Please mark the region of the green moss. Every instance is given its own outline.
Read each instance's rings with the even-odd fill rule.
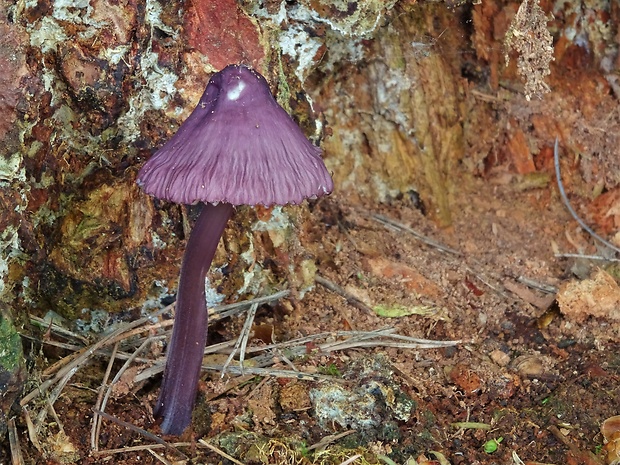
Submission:
[[[381,424],[380,433],[379,431],[378,438],[381,440],[390,443],[398,443],[401,439],[401,435],[400,430],[396,422],[388,421]]]
[[[278,65],[278,78],[277,101],[290,115],[291,111],[290,104],[289,104],[291,96],[291,90],[287,80],[287,76],[284,70],[283,63],[280,55],[279,54]]]
[[[423,410],[421,413],[421,418],[420,422],[426,427],[432,427],[436,425],[437,423],[437,419],[435,415],[432,411],[428,410]]]
[[[13,372],[23,363],[23,354],[20,336],[12,322],[7,316],[0,313],[0,367],[6,371]]]
[[[620,265],[614,263],[609,266],[609,267],[605,268],[605,271],[616,280],[620,282]]]
[[[228,454],[246,463],[265,464],[274,463],[274,457],[277,457],[277,463],[293,463],[301,465],[312,464],[337,465],[353,455],[360,454],[361,456],[356,463],[364,465],[379,463],[374,454],[370,453],[366,447],[359,444],[360,437],[356,434],[352,434],[343,438],[336,444],[332,444],[325,448],[308,450],[307,442],[298,437],[286,437],[270,438],[246,431],[230,433],[223,433],[213,441]]]
[[[318,369],[319,373],[326,375],[337,377],[342,377],[342,374],[336,365],[336,364],[332,363],[331,364],[318,366]]]

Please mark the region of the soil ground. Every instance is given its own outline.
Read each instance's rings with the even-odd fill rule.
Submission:
[[[297,370],[323,379],[294,379],[275,376],[205,376],[192,428],[179,439],[186,444],[167,450],[146,450],[152,439],[105,418],[99,436],[100,451],[138,446],[139,450],[113,454],[92,452],[90,443],[92,411],[106,366],[106,357],[97,358],[66,385],[54,406],[65,437],[52,422],[43,434],[48,462],[113,463],[159,463],[154,454],[165,456],[170,463],[190,459],[198,463],[232,463],[196,441],[205,439],[243,463],[340,463],[358,453],[362,456],[352,463],[385,463],[382,455],[401,465],[411,457],[436,459],[431,451],[440,452],[451,464],[516,463],[514,453],[526,463],[603,463],[600,423],[618,413],[620,365],[617,323],[603,317],[572,321],[559,312],[556,297],[560,285],[574,276],[575,259],[554,256],[559,252],[576,252],[574,244],[590,242],[566,211],[554,185],[522,190],[518,180],[470,179],[457,197],[453,227],[440,231],[422,213],[414,198],[404,197],[388,203],[350,206],[336,195],[313,204],[314,227],[299,232],[304,242],[314,241],[319,275],[345,293],[349,300],[319,284],[302,299],[283,298],[279,303],[259,307],[253,333],[262,340],[283,342],[318,333],[344,331],[371,331],[388,327],[400,335],[429,339],[461,341],[452,347],[436,349],[391,348],[389,343],[337,351],[320,350],[320,341],[306,343],[302,357],[274,351],[270,369]],[[157,394],[158,376],[139,383],[130,380],[109,400],[106,413],[157,434],[151,408]],[[243,326],[243,315],[211,324],[211,342],[235,340]],[[422,313],[390,318],[379,316],[368,308],[401,314],[415,310]],[[398,225],[406,227],[443,246],[429,245]],[[502,439],[494,453],[484,452],[485,443]],[[601,264],[593,262],[578,265],[585,275]],[[150,356],[136,364],[140,369],[153,364]],[[33,460],[39,453],[28,445],[25,453]],[[311,447],[327,437],[334,439],[323,447]],[[249,345],[266,344],[254,338]],[[24,431],[21,444],[29,444]]]

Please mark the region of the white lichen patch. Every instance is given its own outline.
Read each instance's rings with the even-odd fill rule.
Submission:
[[[366,429],[374,428],[379,424],[380,418],[376,413],[377,401],[370,393],[359,390],[352,391],[340,385],[335,384],[324,386],[318,389],[314,389],[310,391],[310,398],[315,410],[316,417],[322,425],[327,426],[335,423],[339,425],[343,428]]]
[[[257,221],[252,227],[252,231],[264,231],[268,232],[270,238],[275,248],[282,246],[286,242],[291,230],[291,220],[288,214],[283,210],[282,206],[277,206],[272,209],[271,214],[269,219],[265,221],[261,220]]]
[[[112,65],[117,65],[126,56],[130,49],[130,45],[121,45],[117,47],[104,48],[102,51],[102,56],[106,61]]]
[[[86,26],[83,30],[77,32],[77,36],[82,39],[86,39],[95,37],[100,29],[106,25],[105,23],[98,21],[93,18],[93,9],[89,0],[58,0],[53,2],[51,15],[43,17],[38,23],[30,24],[29,30],[30,36],[30,42],[33,47],[39,48],[45,53],[58,50],[58,46],[67,42],[69,38],[61,24],[64,22]]]
[[[25,181],[25,171],[22,165],[22,157],[20,153],[14,153],[14,154],[0,158],[0,186],[5,186],[16,181]]]
[[[279,43],[282,53],[287,54],[296,61],[297,65],[295,73],[298,79],[303,83],[310,72],[316,65],[316,59],[319,49],[323,45],[323,41],[316,37],[311,37],[309,33],[305,30],[302,24],[296,24],[281,32],[279,39]]]
[[[217,292],[216,286],[212,284],[208,276],[205,279],[205,296],[206,300],[207,308],[213,308],[221,304],[224,300],[226,296],[223,294]]]
[[[349,367],[342,377],[350,382],[346,385],[334,384],[326,384],[310,391],[310,398],[314,408],[316,416],[321,424],[325,426],[335,423],[345,428],[363,429],[367,430],[382,427],[395,420],[408,422],[416,403],[404,393],[393,379],[393,371],[387,359],[381,355],[356,360]]]
[[[399,125],[402,131],[409,136],[414,136],[414,129],[415,125],[411,117],[411,113],[403,111],[403,107],[402,102],[409,98],[408,96],[411,88],[417,85],[402,68],[389,67],[383,63],[379,62],[370,67],[377,88],[373,94],[374,100],[373,105],[378,114],[384,116],[386,120],[393,122]]]
[[[246,296],[248,294],[257,294],[265,280],[265,276],[263,274],[263,269],[256,261],[256,256],[253,235],[249,232],[247,235],[249,245],[247,249],[239,255],[247,265],[247,271],[244,272],[243,277],[243,283],[240,288],[236,290],[237,296],[242,297]]]
[[[167,300],[175,295],[170,292],[166,280],[154,280],[151,291],[149,293],[149,297],[143,302],[141,310],[141,315],[146,316],[151,314],[152,310],[162,308],[162,301]]]
[[[175,87],[178,77],[170,71],[159,66],[158,61],[158,54],[154,53],[150,43],[145,51],[141,54],[136,82],[136,92],[129,100],[129,110],[119,118],[118,125],[126,142],[130,143],[139,137],[139,121],[147,110],[159,110],[166,109],[172,97],[177,91]],[[108,22],[100,11],[95,12],[90,0],[56,0],[52,5],[52,13],[29,25],[30,41],[32,46],[38,48],[44,53],[55,52],[70,39],[63,26],[64,22],[88,27],[83,28],[76,33],[80,39],[94,40],[101,30],[112,26],[112,30],[116,29],[111,18]],[[157,1],[147,0],[145,7],[145,22],[151,30],[158,29],[174,37],[178,35],[176,31],[161,20],[162,7]],[[48,67],[44,61],[42,77],[46,90],[52,94],[52,104],[57,105],[63,101],[65,89],[55,69]],[[130,49],[130,45],[117,43],[108,48],[102,46],[99,51],[99,57],[108,61],[112,67],[124,59]],[[76,141],[75,133],[62,138],[67,141]],[[99,150],[88,150],[82,146],[84,152],[97,153]],[[79,145],[85,144],[84,140],[78,140]],[[93,140],[88,143],[98,144],[99,141]]]
[[[345,62],[354,63],[361,61],[365,58],[365,48],[362,44],[362,38],[354,38],[346,37],[332,31],[328,31],[326,35],[326,43],[329,48],[329,54],[320,63],[321,69],[328,73],[334,72],[337,66]]]
[[[272,27],[278,31],[278,45],[282,53],[289,56],[298,63],[295,73],[302,84],[306,77],[315,66],[317,53],[325,41],[321,38],[311,36],[306,29],[309,23],[313,22],[310,12],[305,6],[296,4],[287,9],[286,1],[282,0],[278,8],[272,8],[270,13],[263,3],[256,2],[249,12],[252,16],[273,22]]]
[[[150,231],[151,237],[151,241],[154,249],[157,250],[162,250],[166,248],[167,246],[166,242],[163,240],[161,238],[155,231]]]
[[[289,215],[283,210],[281,206],[275,206],[271,212],[270,218],[266,221],[260,220],[255,223],[252,227],[253,231],[267,231],[273,243],[274,247],[280,247],[286,240],[291,227],[291,221]]]
[[[278,44],[282,53],[291,57],[297,64],[295,73],[302,84],[319,62],[328,71],[337,63],[344,61],[360,61],[365,53],[360,41],[373,36],[386,12],[395,6],[396,0],[384,1],[380,0],[340,1],[323,1],[317,2],[301,1],[289,5],[284,1],[268,9],[263,3],[256,2],[250,12],[253,16],[272,21],[274,29],[279,31]],[[325,34],[312,34],[310,31],[324,25],[328,26]],[[328,53],[320,53],[323,46]]]
[[[146,111],[167,109],[169,102],[176,92],[175,84],[179,78],[169,70],[160,67],[158,63],[158,55],[150,50],[143,54],[140,60],[140,64],[142,83],[138,90],[129,100],[129,110],[118,119],[118,127],[123,131],[125,138],[128,142],[134,141],[139,137],[140,133],[139,123]]]
[[[324,0],[317,2],[300,2],[291,9],[290,17],[295,17],[300,14],[309,15],[313,21],[326,24],[333,30],[347,37],[364,38],[370,37],[380,25],[384,14],[396,4],[396,0],[359,0],[355,2],[348,0]],[[315,5],[326,7],[316,9]],[[324,15],[323,11],[332,12]],[[352,4],[356,7],[351,8]]]
[[[5,278],[9,269],[9,264],[16,256],[20,255],[20,243],[18,235],[18,227],[10,224],[7,228],[0,232],[0,296],[1,298],[6,289],[6,285]]]
[[[140,61],[140,75],[142,82],[137,91],[129,100],[129,110],[118,119],[118,127],[122,129],[126,140],[131,143],[140,136],[139,122],[147,110],[162,110],[167,108],[170,101],[177,91],[175,85],[179,77],[169,70],[159,66],[157,53],[153,51],[150,43],[148,48],[142,55]],[[149,0],[146,4],[146,13],[145,20],[152,30],[156,28],[176,37],[176,32],[161,20],[161,7],[159,3]]]
[[[34,303],[35,299],[34,300],[35,295],[34,290],[31,286],[31,281],[30,277],[26,276],[22,279],[21,286],[21,291],[19,295],[24,301],[25,303],[30,304]]]
[[[271,8],[271,13],[264,2],[254,2],[251,6],[249,12],[251,16],[258,18],[271,20],[275,25],[279,25],[283,23],[287,18],[286,0],[280,0],[280,3],[277,9],[275,8]]]
[[[69,39],[63,28],[58,24],[56,20],[51,17],[45,17],[41,19],[38,27],[30,30],[30,42],[31,46],[40,49],[44,54],[52,51],[56,51],[59,43],[65,42]]]
[[[265,281],[265,276],[263,273],[263,269],[260,265],[256,264],[253,266],[244,273],[243,278],[244,280],[242,286],[235,292],[239,297],[243,297],[249,294],[254,295],[258,293],[262,286]]]
[[[78,24],[87,24],[91,26],[101,26],[97,23],[93,23],[91,19],[92,9],[90,4],[90,0],[56,0],[53,4],[53,11],[52,16],[57,20],[70,22]]]
[[[146,24],[150,25],[151,29],[156,28],[160,30],[173,37],[177,37],[177,31],[167,25],[163,22],[161,18],[162,10],[161,4],[155,0],[147,0],[145,8],[145,20]]]
[[[74,321],[74,325],[75,329],[78,334],[86,334],[90,332],[95,333],[101,333],[105,331],[109,331],[115,325],[111,323],[110,315],[108,312],[101,309],[93,309],[83,308],[81,313],[86,317],[83,319],[79,318]]]
[[[0,231],[0,300],[2,300],[3,295],[7,287],[5,280],[9,269],[9,265],[12,260],[21,255],[20,244],[18,233],[19,225],[9,224],[4,230]],[[15,189],[16,186],[23,185],[26,179],[25,170],[22,164],[22,155],[19,153],[15,153],[9,156],[0,157],[0,186],[9,189]],[[15,212],[20,213],[27,204],[25,189],[18,187],[22,201],[15,206]]]

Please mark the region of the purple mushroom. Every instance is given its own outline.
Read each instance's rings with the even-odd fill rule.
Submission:
[[[172,202],[186,204],[205,203],[189,238],[181,269],[176,305],[175,321],[160,393],[154,410],[156,417],[162,417],[161,429],[166,434],[180,435],[190,423],[207,335],[207,312],[205,296],[205,277],[213,258],[217,245],[235,205],[280,205],[301,203],[305,198],[314,198],[331,193],[334,184],[321,158],[321,150],[309,142],[298,126],[275,100],[264,77],[254,70],[242,65],[230,65],[212,76],[197,106],[175,135],[145,163],[138,175],[138,183],[149,195]]]

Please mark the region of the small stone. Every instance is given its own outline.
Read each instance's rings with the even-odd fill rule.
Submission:
[[[504,352],[500,350],[494,350],[494,351],[490,353],[490,358],[491,358],[493,362],[502,367],[504,367],[508,365],[510,361],[510,356]]]
[[[524,355],[519,357],[513,361],[513,366],[520,375],[535,378],[541,375],[545,372],[543,361],[540,357],[533,355]]]

